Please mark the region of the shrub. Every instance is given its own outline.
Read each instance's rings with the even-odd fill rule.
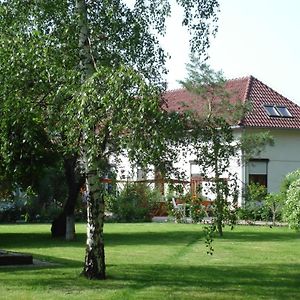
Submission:
[[[12,201],[2,200],[0,202],[0,222],[14,222],[18,219],[19,219],[21,214],[19,210],[20,209],[17,209],[15,205]]]
[[[56,204],[57,203],[50,203],[50,204],[44,207],[40,210],[40,214],[37,215],[37,221],[46,222],[51,222],[61,213],[62,209],[62,207],[61,206]]]
[[[287,191],[287,197],[286,202],[283,209],[283,216],[284,220],[288,222],[290,228],[297,230],[300,230],[300,179],[297,179],[297,180],[291,183]]]
[[[273,224],[275,225],[275,221],[281,221],[282,208],[284,203],[284,195],[281,193],[277,193],[279,194],[268,194],[266,197],[264,205],[267,208],[265,209],[269,209],[272,219]]]
[[[269,214],[270,214],[269,208],[268,208],[264,205],[267,194],[267,190],[265,186],[255,183],[250,183],[246,188],[244,196],[245,198],[245,203],[243,207],[239,209],[238,210],[238,217],[241,219],[256,221],[259,220],[265,220],[269,218]]]
[[[153,190],[148,187],[144,184],[133,183],[133,184],[128,183],[118,196],[107,195],[106,200],[106,208],[112,212],[116,221],[123,222],[139,222],[150,221],[152,216],[151,214],[157,204],[161,199],[161,195],[157,190]]]
[[[299,169],[287,174],[284,179],[281,185],[281,193],[285,195],[287,195],[287,193],[291,184],[295,181],[299,179],[300,179],[300,169]]]
[[[17,188],[8,199],[0,201],[0,222],[15,222],[20,220],[26,222],[30,222],[49,221],[53,220],[62,209],[61,203],[54,200],[48,204],[44,203],[42,208],[40,205],[38,197],[28,188],[25,193],[21,189]]]
[[[203,219],[207,214],[205,210],[205,206],[201,204],[201,201],[195,201],[191,204],[190,209],[190,214],[193,222],[198,223],[202,221]]]

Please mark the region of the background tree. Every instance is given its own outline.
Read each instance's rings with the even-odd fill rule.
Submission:
[[[131,9],[121,0],[92,1],[76,0],[78,1],[60,0],[54,2],[13,0],[0,2],[0,40],[1,79],[5,87],[1,91],[1,97],[7,108],[13,107],[15,101],[20,102],[28,111],[32,111],[38,116],[47,137],[56,148],[64,160],[81,161],[80,167],[86,180],[86,189],[89,194],[88,201],[88,233],[84,275],[89,278],[105,278],[104,242],[103,237],[104,203],[104,188],[99,180],[109,172],[111,159],[126,149],[129,156],[145,164],[161,158],[168,162],[171,151],[166,151],[166,145],[163,133],[171,130],[170,121],[160,109],[160,94],[165,88],[163,76],[166,72],[164,65],[166,57],[158,42],[157,35],[165,33],[165,19],[170,13],[171,6],[169,1],[135,1]],[[217,0],[177,0],[184,10],[183,25],[187,27],[191,34],[191,47],[193,51],[203,52],[208,45],[208,34],[215,31],[214,23],[218,6]],[[16,110],[16,120],[23,110]]]
[[[203,178],[211,181],[210,191],[215,195],[215,199],[213,203],[214,211],[212,231],[217,230],[220,236],[222,236],[224,223],[226,221],[234,222],[236,218],[234,213],[237,203],[240,188],[237,182],[237,175],[230,170],[230,166],[234,159],[238,160],[242,152],[245,158],[249,158],[254,153],[261,151],[271,140],[270,136],[265,134],[248,135],[240,140],[235,134],[232,126],[238,124],[249,108],[240,101],[233,103],[230,102],[231,95],[225,87],[226,81],[222,72],[216,72],[209,67],[194,56],[192,56],[191,63],[187,65],[188,73],[188,78],[180,83],[201,102],[202,109],[200,113],[194,112],[188,112],[190,121],[189,142],[196,162],[201,169]],[[255,145],[255,140],[260,142]],[[248,146],[244,145],[246,141]],[[250,148],[249,145],[255,146]]]
[[[63,103],[69,100],[74,90],[73,86],[79,72],[75,69],[77,40],[69,33],[75,30],[75,21],[71,19],[71,2],[65,1],[56,1],[50,4],[45,1],[24,2],[20,1],[2,1],[0,5],[0,17],[1,29],[0,40],[1,80],[3,87],[1,91],[1,149],[2,165],[6,172],[6,178],[11,177],[13,182],[24,187],[30,185],[35,188],[34,182],[38,181],[45,166],[55,165],[63,161],[63,165],[68,166],[77,159],[78,155],[71,145],[65,139],[65,133],[67,126],[57,126],[67,121],[63,110]],[[73,197],[76,193],[70,192],[66,201],[74,203],[77,196]],[[48,152],[54,154],[49,158]],[[69,186],[69,192],[74,187]],[[67,177],[67,183],[71,182]]]
[[[201,114],[191,112],[191,121],[190,142],[192,146],[192,153],[196,158],[196,162],[201,169],[202,177],[210,182],[210,191],[214,193],[216,198],[213,203],[213,218],[212,231],[215,227],[221,237],[222,236],[224,223],[230,216],[230,197],[233,207],[237,204],[238,188],[236,178],[236,174],[231,174],[229,170],[231,160],[239,155],[239,148],[234,135],[231,125],[238,120],[240,120],[245,110],[242,104],[232,105],[229,101],[230,95],[225,88],[226,81],[221,72],[215,72],[207,65],[202,63],[196,57],[192,57],[191,63],[188,66],[188,79],[181,82],[184,87],[201,99],[203,106]]]

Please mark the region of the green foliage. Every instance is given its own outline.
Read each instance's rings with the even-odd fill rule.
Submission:
[[[267,188],[263,185],[258,184],[260,183],[250,183],[246,188],[245,194],[244,195],[246,204],[247,202],[254,203],[260,203],[264,201],[267,195]]]
[[[239,219],[255,221],[268,219],[269,212],[269,208],[264,205],[266,197],[267,197],[267,188],[264,186],[257,183],[250,183],[246,188],[244,192],[244,197],[245,201],[244,206],[238,209],[238,213]]]
[[[122,191],[116,196],[108,195],[106,199],[106,209],[113,213],[113,217],[116,221],[121,222],[140,222],[151,221],[152,216],[152,212],[156,207],[158,203],[161,199],[161,194],[157,190],[153,190],[148,187],[144,184],[128,183]]]
[[[54,167],[42,168],[39,170],[40,176],[36,180],[34,188],[29,187],[23,192],[21,188],[14,186],[13,191],[6,199],[9,199],[9,205],[5,205],[8,209],[2,213],[2,221],[14,221],[27,218],[25,219],[30,222],[43,221],[50,221],[54,219],[62,209],[62,207],[65,202],[67,196],[66,183],[63,171],[61,166],[58,165]]]
[[[20,188],[16,186],[14,191],[9,197],[5,199],[1,199],[0,204],[0,221],[3,222],[14,222],[18,220],[24,219],[25,214],[27,216],[30,205],[31,199],[29,195]],[[28,219],[28,217],[25,218]]]
[[[32,222],[48,222],[53,220],[62,210],[62,204],[54,200],[43,203],[41,203],[39,198],[34,194],[27,191],[23,193],[18,187],[11,198],[6,199],[0,201],[0,222],[6,222],[13,223],[17,221]]]
[[[209,207],[205,207],[204,202],[203,204],[203,199],[197,196],[194,196],[190,193],[188,193],[181,198],[184,203],[186,203],[186,215],[187,217],[191,217],[193,223],[199,223],[203,221],[204,217],[208,216],[210,209]]]
[[[246,187],[244,195],[245,202],[243,206],[237,210],[238,215],[239,219],[244,220],[251,221],[272,221],[274,226],[276,223],[276,221],[282,221],[282,208],[284,204],[285,197],[282,193],[272,194],[267,193],[267,188],[264,186],[257,183],[251,183]]]
[[[293,171],[286,175],[281,185],[281,193],[286,196],[290,186],[293,182],[299,179],[300,179],[300,169]]]
[[[160,94],[165,88],[164,80],[166,55],[159,43],[157,35],[164,34],[166,17],[170,14],[171,1],[136,1],[131,8],[125,1],[78,0],[36,1],[9,0],[0,2],[0,99],[0,170],[5,169],[8,174],[14,174],[16,168],[19,174],[18,183],[26,178],[26,174],[33,174],[30,168],[34,166],[39,171],[40,162],[44,161],[52,151],[60,158],[81,157],[81,167],[86,176],[87,189],[94,211],[89,213],[93,227],[101,237],[103,219],[98,220],[99,215],[103,216],[103,191],[96,184],[98,176],[104,177],[108,171],[110,158],[127,148],[131,159],[140,161],[144,164],[159,161],[168,160],[171,155],[170,144],[166,144],[164,133],[173,128],[169,124],[170,118],[160,110]],[[215,24],[218,5],[217,0],[176,0],[184,11],[183,25],[187,27],[191,35],[191,47],[193,52],[203,52],[209,45],[209,35],[216,30]],[[100,254],[94,253],[87,256],[98,259]],[[99,262],[86,265],[98,266]],[[91,238],[91,243],[97,239]],[[94,194],[90,188],[94,187]]]
[[[290,228],[300,231],[300,179],[296,179],[296,180],[291,182],[287,191],[286,196],[286,202],[283,209],[283,215],[284,219],[288,222]],[[299,175],[299,170],[298,172],[288,176],[288,182],[291,178],[295,178],[298,173]]]
[[[201,201],[194,201],[190,206],[190,214],[193,222],[196,223],[200,223],[207,214],[206,210],[204,205],[202,205]]]
[[[62,206],[54,202],[49,204],[45,207],[42,207],[39,213],[39,214],[36,215],[36,221],[41,222],[52,222],[62,211]]]
[[[256,221],[269,221],[271,217],[270,211],[268,207],[264,206],[263,203],[259,203],[255,204],[248,204],[244,206],[237,209],[237,218],[240,220],[244,220],[250,223],[252,223]]]
[[[290,228],[292,228],[296,230],[300,230],[300,191],[300,169],[287,174],[282,183],[281,188],[281,194],[284,199],[286,199],[283,208],[283,219],[288,222]]]
[[[57,167],[48,168],[44,169],[41,177],[39,178],[37,190],[36,192],[40,206],[46,206],[51,203],[56,203],[57,205],[62,207],[67,197],[67,184],[64,172],[63,171],[62,166],[55,166]]]
[[[237,186],[236,175],[229,172],[230,160],[239,154],[239,145],[235,140],[232,127],[241,117],[246,110],[241,103],[233,105],[229,102],[229,95],[225,88],[226,81],[221,72],[215,72],[208,66],[200,62],[193,56],[192,60],[188,67],[188,79],[181,83],[185,88],[199,97],[203,104],[203,109],[201,113],[189,112],[190,127],[189,141],[193,148],[192,153],[196,158],[196,161],[200,168],[203,178],[210,178],[212,183],[209,191],[216,195],[214,202],[213,228],[217,229],[220,235],[222,235],[222,228],[227,217],[233,220],[229,201],[230,197],[235,205],[238,193]]]
[[[275,226],[275,220],[282,220],[282,209],[284,205],[285,201],[285,195],[281,193],[276,193],[278,194],[268,194],[265,199],[264,205],[267,209],[268,208],[272,215],[272,221]]]

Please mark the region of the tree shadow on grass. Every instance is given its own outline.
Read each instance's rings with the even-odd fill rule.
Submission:
[[[187,230],[162,232],[142,232],[105,233],[105,245],[111,247],[123,245],[177,245],[182,245],[188,243],[192,240],[204,239],[203,228],[199,226],[199,231],[191,231]],[[0,233],[0,249],[13,249],[26,247],[26,249],[39,248],[64,247],[85,247],[86,235],[82,233],[77,234],[75,241],[68,242],[63,239],[57,239],[51,238],[50,234],[44,233],[15,233]],[[259,232],[257,231],[227,231],[221,239],[216,234],[215,239],[229,240],[241,242],[274,241],[281,241],[300,240],[300,235],[292,231],[288,232],[279,232],[270,228],[268,231]]]
[[[74,276],[73,273],[59,272],[61,270],[53,270],[50,279],[47,275],[40,274],[36,283],[39,288],[56,291],[61,291],[72,290],[72,292],[80,291],[82,293],[87,292],[91,289],[99,290],[99,292],[114,290],[121,296],[123,292],[130,289],[130,293],[140,295],[140,299],[152,290],[158,293],[162,290],[165,295],[187,294],[200,295],[203,293],[222,299],[230,299],[229,296],[234,294],[234,298],[241,299],[249,297],[256,299],[299,299],[299,294],[298,290],[300,279],[300,264],[283,264],[273,265],[269,264],[261,265],[252,264],[251,266],[240,265],[234,266],[196,266],[177,264],[122,264],[117,266],[108,266],[108,280],[104,281],[89,281],[78,276]],[[6,285],[13,290],[21,282],[17,279],[8,278],[1,278],[1,284]],[[33,282],[32,278],[24,276],[21,283],[23,288],[28,288],[32,286]]]
[[[300,264],[296,264],[264,265],[258,265],[254,264],[250,266],[206,266],[164,265],[145,265],[134,268],[127,266],[121,266],[118,270],[118,275],[114,278],[120,280],[136,280],[135,284],[140,288],[148,286],[150,281],[151,284],[162,286],[168,286],[176,288],[192,287],[196,288],[201,287],[222,291],[228,289],[236,290],[238,285],[251,288],[275,289],[279,288],[284,290],[293,289],[298,291],[300,280]]]
[[[204,240],[204,236],[203,227],[199,227],[199,231],[182,231],[160,232],[145,232],[123,233],[109,233],[104,236],[108,246],[129,245],[143,244],[148,245],[157,245],[168,244],[172,245],[177,244],[183,244],[191,240],[200,239]],[[279,241],[283,240],[287,241],[300,239],[300,235],[293,231],[287,232],[281,232],[275,231],[270,228],[269,231],[259,232],[251,232],[250,230],[246,232],[235,231],[235,230],[225,232],[223,237],[220,238],[216,232],[215,237],[216,240],[228,240],[242,242],[275,241]]]
[[[147,298],[147,293],[153,288],[160,297],[159,291],[163,291],[164,295],[169,295],[173,298],[182,299],[182,295],[192,293],[192,298],[203,293],[213,298],[217,295],[219,299],[228,299],[230,295],[235,295],[235,298],[243,299],[245,295],[255,299],[259,298],[272,299],[299,299],[300,269],[300,263],[282,264],[258,264],[254,262],[248,265],[219,265],[209,265],[196,261],[196,265],[185,265],[171,258],[170,264],[154,264],[150,260],[148,265],[144,263],[107,265],[108,281],[88,281],[78,275],[81,271],[83,263],[83,258],[79,260],[61,258],[51,255],[51,247],[76,247],[85,248],[85,234],[77,234],[76,241],[67,242],[62,239],[52,239],[48,233],[0,233],[0,248],[24,248],[29,249],[38,248],[45,249],[45,255],[37,255],[38,258],[58,263],[60,265],[48,267],[33,267],[26,270],[18,268],[6,268],[0,269],[1,279],[1,284],[9,289],[30,289],[35,284],[41,289],[48,290],[84,293],[92,289],[98,292],[116,290],[122,300],[122,293],[130,292],[136,294],[139,299]],[[119,246],[160,245],[172,246],[177,245],[185,246],[196,240],[203,239],[202,227],[199,227],[199,231],[179,230],[174,225],[174,230],[166,232],[141,232],[105,233],[106,246],[111,247]],[[222,240],[227,241],[251,242],[268,241],[282,241],[299,240],[299,236],[296,232],[268,229],[263,231],[244,228],[242,230],[226,231]],[[227,298],[223,295],[229,295]],[[17,276],[13,276],[16,272]]]

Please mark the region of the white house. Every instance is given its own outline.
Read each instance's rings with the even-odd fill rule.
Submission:
[[[264,184],[271,193],[278,192],[282,181],[286,174],[296,169],[300,168],[300,107],[252,76],[227,81],[225,88],[229,91],[231,104],[241,100],[246,103],[250,103],[251,109],[240,122],[233,127],[235,135],[238,137],[245,133],[249,134],[264,131],[268,131],[274,139],[274,146],[268,146],[257,157],[253,157],[250,162],[246,164],[236,161],[232,161],[231,167],[231,171],[237,174],[241,188],[248,183],[253,182]],[[200,111],[203,109],[203,100],[184,89],[179,89],[166,92],[165,97],[167,110],[174,111],[181,111],[186,109]],[[199,168],[195,165],[192,155],[179,162],[180,167],[187,172],[187,179],[191,184],[192,190],[199,177]],[[132,180],[140,180],[145,178],[144,174],[141,174],[141,170],[135,169],[131,176]],[[243,200],[241,196],[238,203],[241,204]],[[238,160],[242,160],[242,156]]]

